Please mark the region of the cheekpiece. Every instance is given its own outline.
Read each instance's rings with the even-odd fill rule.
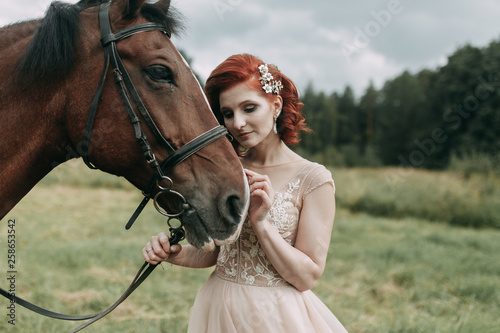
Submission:
[[[282,82],[281,81],[273,80],[273,76],[269,71],[268,66],[267,64],[263,64],[259,66],[260,76],[259,80],[262,86],[263,90],[267,93],[272,93],[278,95],[280,90],[283,88]]]

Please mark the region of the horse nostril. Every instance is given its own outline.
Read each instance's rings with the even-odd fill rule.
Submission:
[[[234,224],[238,224],[241,220],[244,212],[243,211],[243,203],[237,195],[231,195],[227,197],[226,204],[226,210],[224,215],[230,223]]]

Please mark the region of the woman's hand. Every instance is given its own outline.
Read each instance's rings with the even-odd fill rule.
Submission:
[[[262,175],[247,169],[245,169],[246,176],[247,176],[250,189],[250,199],[249,216],[254,228],[266,220],[268,211],[270,210],[274,200],[274,191],[271,183],[269,179],[266,175]]]
[[[159,263],[168,259],[171,254],[175,254],[179,252],[183,247],[179,244],[170,246],[169,239],[165,233],[161,232],[156,236],[152,236],[150,241],[146,245],[143,249],[142,252],[144,259],[149,263],[155,265]]]

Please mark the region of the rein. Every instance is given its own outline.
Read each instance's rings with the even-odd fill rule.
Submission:
[[[92,169],[96,169],[89,159],[89,149],[92,129],[98,105],[107,73],[110,66],[122,100],[134,128],[135,136],[148,164],[154,169],[154,175],[143,191],[144,198],[126,225],[126,229],[130,228],[151,198],[159,213],[167,217],[167,222],[170,232],[169,240],[171,245],[175,244],[184,239],[185,234],[182,222],[177,226],[172,226],[170,220],[181,216],[190,207],[184,196],[179,192],[172,190],[173,182],[166,174],[179,164],[206,146],[227,135],[227,129],[220,125],[202,134],[176,150],[162,135],[140,97],[122,62],[116,47],[116,42],[120,41],[140,32],[159,31],[165,33],[170,39],[170,34],[163,25],[149,22],[125,28],[114,33],[111,30],[109,15],[110,0],[100,3],[99,18],[101,33],[101,42],[104,49],[104,68],[92,102],[81,147],[81,155],[86,165]],[[106,310],[95,314],[80,316],[67,315],[54,312],[35,305],[0,288],[0,294],[13,302],[42,315],[57,319],[74,321],[89,320],[70,332],[71,333],[79,331],[107,315],[126,299],[151,273],[158,266],[144,262],[132,282],[122,296]],[[156,139],[168,151],[168,157],[160,164],[154,154],[140,123],[140,119],[134,109],[134,105]],[[160,196],[166,194],[174,195],[180,199],[182,203],[180,211],[173,213],[162,210],[157,201]],[[156,195],[151,195],[156,187],[160,188]],[[159,184],[164,181],[168,182],[168,187]]]

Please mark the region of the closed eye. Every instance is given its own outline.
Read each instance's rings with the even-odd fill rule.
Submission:
[[[171,69],[165,66],[161,65],[154,65],[145,69],[146,74],[154,81],[160,83],[176,84],[175,83],[174,77],[173,73]]]
[[[257,106],[255,105],[250,105],[246,107],[245,107],[244,111],[248,113],[255,111]]]

